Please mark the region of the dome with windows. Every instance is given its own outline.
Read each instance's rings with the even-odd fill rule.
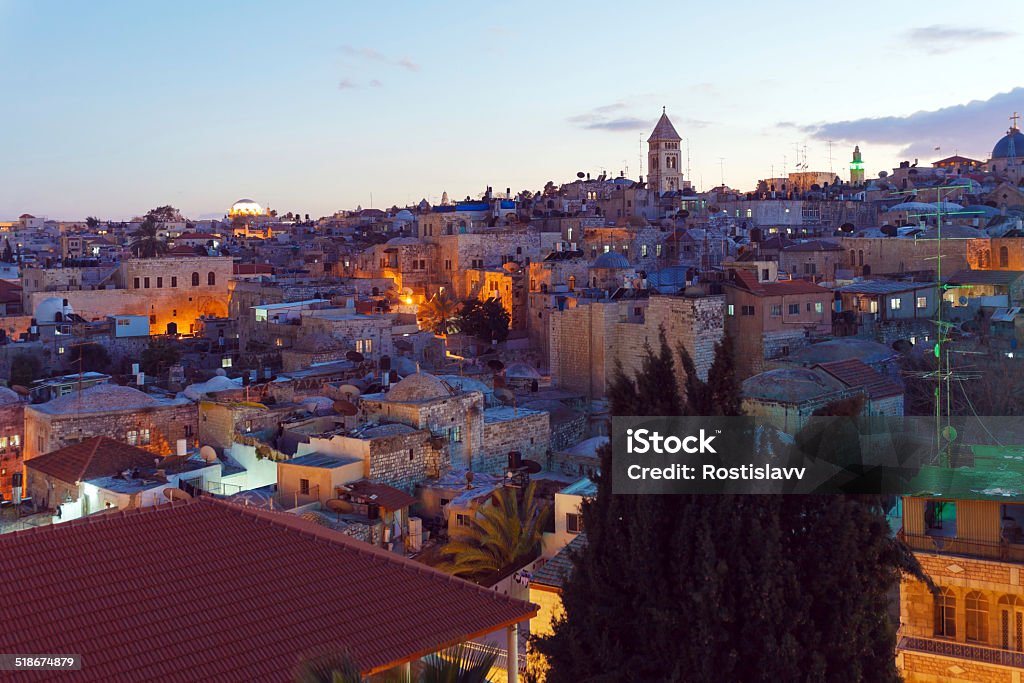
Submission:
[[[1018,128],[1014,127],[1009,130],[995,145],[992,152],[992,159],[1000,159],[1024,157],[1024,135]]]
[[[598,255],[590,267],[596,269],[629,269],[631,266],[627,258],[619,252],[609,251]]]
[[[263,214],[263,209],[259,204],[251,199],[244,198],[235,202],[230,208],[229,213],[229,217],[242,216],[258,216]]]

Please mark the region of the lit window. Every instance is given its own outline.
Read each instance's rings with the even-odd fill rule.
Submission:
[[[951,638],[955,638],[956,634],[956,599],[954,594],[951,589],[945,588],[935,595],[934,612],[934,630],[936,636]]]
[[[232,367],[232,358],[230,356],[222,358],[221,364],[222,368],[228,368]]]
[[[727,307],[727,315],[731,316],[735,315],[735,308],[734,304],[728,304]]]
[[[470,515],[458,514],[456,516],[456,522],[457,526],[462,527],[466,527],[470,526],[471,522]]]
[[[65,348],[64,346],[60,346],[59,348],[58,346],[58,353],[59,355],[63,355],[65,352]]]
[[[141,445],[147,445],[151,443],[151,434],[150,429],[141,429],[139,435],[139,441]]]
[[[895,298],[890,299],[890,310],[900,310],[902,306],[902,298],[898,297],[893,297]]]
[[[916,307],[919,309],[923,309],[927,307],[927,297],[923,296],[916,297]]]
[[[138,444],[138,431],[134,430],[130,430],[127,432],[126,439],[127,443],[134,446]]]
[[[815,312],[819,314],[823,312],[823,304],[820,302],[816,302],[815,305]]]
[[[457,443],[462,441],[462,435],[460,426],[452,426],[449,431],[450,441],[453,443]]]
[[[987,643],[988,639],[987,623],[988,619],[988,600],[981,592],[975,591],[968,594],[965,599],[966,625],[966,640],[976,642]]]

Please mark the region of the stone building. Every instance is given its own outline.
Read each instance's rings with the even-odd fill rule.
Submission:
[[[360,460],[363,466],[358,478],[365,478],[376,483],[385,484],[410,493],[415,485],[430,477],[436,477],[448,468],[447,455],[445,449],[432,440],[430,430],[416,429],[406,424],[396,423],[368,424],[344,434],[310,435],[308,443],[299,444],[296,457],[309,453],[319,453]]]
[[[22,296],[27,310],[35,311],[37,305],[47,298],[62,298],[79,315],[88,320],[105,318],[114,315],[143,315],[149,318],[151,334],[181,334],[194,332],[201,317],[223,317],[227,315],[232,286],[232,257],[187,256],[124,260],[117,267],[28,269]]]
[[[986,235],[975,229],[957,226],[943,228],[941,240],[936,239],[937,231],[931,227],[914,238],[879,236],[840,237],[839,243],[846,255],[839,267],[852,270],[855,276],[890,275],[909,273],[935,273],[937,257],[941,252],[943,274],[971,267],[978,267],[984,257],[990,250],[990,241]]]
[[[664,329],[669,345],[683,344],[693,359],[699,375],[704,379],[713,359],[714,346],[723,334],[724,296],[699,293],[679,296],[652,296],[648,299],[599,299],[551,312],[549,364],[552,382],[560,388],[581,392],[591,399],[604,397],[618,361],[628,376],[638,371],[644,358],[645,344],[657,349],[660,330]],[[677,362],[677,380],[682,381],[685,375]]]
[[[23,462],[23,449],[24,411],[25,404],[16,393],[5,387],[0,387],[0,500],[12,500],[14,496],[14,488],[19,487],[19,495],[24,495]]]
[[[806,280],[774,281],[759,281],[747,270],[737,270],[725,289],[726,312],[724,329],[735,340],[737,376],[742,379],[763,370],[767,360],[782,357],[794,350],[810,343],[814,338],[829,336],[832,331],[832,291]]]
[[[1024,564],[1024,500],[1019,494],[991,488],[993,481],[1020,481],[1019,447],[973,446],[973,466],[956,469],[957,476],[950,479],[947,468],[923,467],[916,480],[929,495],[903,497],[901,538],[912,550],[922,569],[934,584],[934,589],[908,574],[902,575],[896,663],[907,683],[932,683],[939,680],[972,683],[1012,682],[1024,676],[1024,601],[1020,579]]]
[[[484,413],[484,444],[489,455],[480,470],[495,473],[505,473],[508,463],[507,457],[510,452],[518,451],[523,459],[533,460],[543,465],[550,446],[551,433],[548,411],[508,406],[487,408]]]
[[[40,404],[25,407],[24,456],[26,460],[96,436],[110,436],[158,455],[176,452],[178,441],[184,439],[189,446],[194,445],[197,428],[197,411],[195,405],[187,399],[158,398],[129,387],[110,384],[101,384]]]

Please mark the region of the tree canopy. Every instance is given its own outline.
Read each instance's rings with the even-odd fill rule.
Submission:
[[[894,681],[899,680],[893,655],[894,627],[888,616],[889,594],[903,569],[915,566],[909,552],[891,536],[879,500],[839,496],[673,495],[612,495],[610,447],[602,450],[597,497],[583,506],[586,543],[576,555],[562,594],[564,615],[555,621],[553,634],[531,642],[548,661],[547,680],[553,683],[587,681]],[[739,386],[731,367],[733,343],[727,337],[718,345],[707,382],[699,378],[684,348],[677,353],[687,376],[683,388],[676,384],[675,359],[662,333],[658,349],[648,348],[640,370],[632,378],[617,370],[608,392],[612,415],[739,415]]]
[[[508,312],[498,300],[492,299],[481,301],[477,299],[471,299],[463,302],[460,308],[458,326],[461,332],[485,342],[497,341],[502,342],[508,337],[511,318]]]

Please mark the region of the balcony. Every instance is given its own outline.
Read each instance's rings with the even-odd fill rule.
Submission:
[[[900,531],[898,536],[907,546],[916,551],[990,559],[1005,562],[1024,563],[1024,544],[1001,542],[997,543],[968,540],[943,535],[931,534],[920,535],[907,533]]]
[[[899,638],[897,645],[897,650],[930,654],[968,660],[981,663],[1024,669],[1024,652],[1005,650],[983,646],[940,639],[904,636]]]

